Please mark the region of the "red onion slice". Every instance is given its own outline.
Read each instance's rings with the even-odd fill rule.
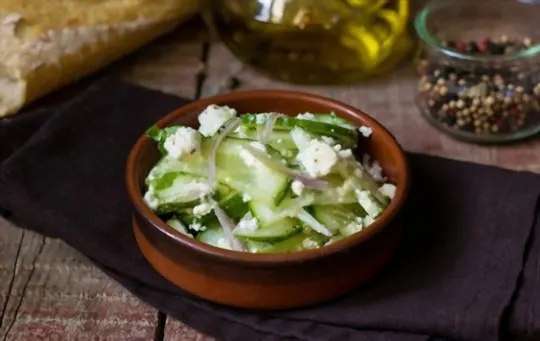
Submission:
[[[233,234],[233,230],[235,229],[235,225],[231,218],[227,214],[213,199],[209,199],[209,203],[212,205],[215,214],[224,232],[226,238],[233,250],[240,251],[244,251],[244,248],[242,244]]]
[[[266,144],[268,139],[274,128],[275,124],[277,120],[282,114],[273,113],[269,113],[264,127],[260,137],[260,142],[264,144]]]
[[[332,237],[332,232],[319,222],[311,215],[306,211],[303,208],[298,211],[297,217],[312,228],[314,230],[328,237]]]
[[[328,188],[328,182],[324,180],[313,178],[309,176],[287,167],[280,162],[276,161],[269,156],[265,153],[249,145],[245,145],[244,148],[255,158],[266,166],[276,171],[287,175],[303,183],[307,187],[321,190]]]
[[[216,166],[215,162],[217,149],[226,136],[236,129],[240,125],[241,121],[239,117],[236,117],[229,120],[225,123],[220,131],[213,137],[211,148],[208,158],[208,164],[207,171],[208,183],[211,189],[215,187],[214,186],[216,181]]]

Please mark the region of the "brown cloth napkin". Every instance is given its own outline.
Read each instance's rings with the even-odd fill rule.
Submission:
[[[192,296],[170,284],[153,270],[139,252],[130,227],[130,208],[124,189],[123,174],[127,153],[137,137],[158,118],[188,101],[153,91],[104,79],[93,85],[77,98],[60,108],[53,106],[0,122],[0,156],[4,158],[0,168],[0,205],[8,218],[23,227],[61,239],[88,257],[108,274],[140,298],[191,326],[220,340],[331,340],[346,341],[509,340],[518,335],[532,340],[540,330],[540,285],[538,281],[540,242],[532,231],[539,229],[537,204],[540,192],[540,176],[530,173],[513,171],[410,153],[409,157],[413,176],[413,188],[404,212],[405,236],[393,260],[378,276],[348,295],[319,306],[289,311],[261,312],[234,309],[213,304]]]

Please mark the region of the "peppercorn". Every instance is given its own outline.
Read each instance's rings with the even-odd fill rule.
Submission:
[[[425,104],[432,116],[442,123],[454,129],[462,130],[480,134],[503,134],[522,127],[526,124],[528,115],[540,115],[540,83],[534,82],[516,67],[512,68],[502,69],[497,65],[492,65],[477,67],[473,70],[463,70],[450,63],[430,64],[427,60],[422,60],[419,65],[420,80],[419,84],[420,98]],[[479,43],[473,42],[448,41],[444,44],[447,48],[470,54],[499,54],[512,53],[524,48],[527,42],[525,37],[521,42],[503,35],[496,39],[487,39]]]

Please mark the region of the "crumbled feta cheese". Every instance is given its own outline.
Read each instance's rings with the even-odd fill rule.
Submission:
[[[376,161],[374,161],[372,165],[367,170],[369,174],[373,177],[375,181],[381,182],[385,180],[385,178],[383,175],[383,170],[379,163]]]
[[[206,226],[203,225],[197,222],[196,222],[189,225],[189,228],[195,231],[205,231],[207,229]]]
[[[209,136],[213,136],[223,125],[226,122],[237,115],[236,110],[227,106],[219,106],[212,104],[207,107],[198,117],[200,125],[199,130],[201,134],[207,137]]]
[[[340,158],[344,159],[349,158],[353,156],[352,150],[350,149],[346,149],[338,152]]]
[[[151,209],[156,210],[159,205],[159,201],[157,197],[156,197],[152,187],[150,187],[144,196],[144,200]]]
[[[204,202],[198,205],[193,208],[193,215],[197,217],[201,217],[205,215],[206,215],[212,211],[212,205],[209,204],[211,203]]]
[[[252,215],[249,211],[238,223],[236,229],[240,229],[251,230],[251,231],[256,230],[259,226],[259,222],[257,218],[252,216]]]
[[[226,239],[222,237],[218,239],[216,243],[216,246],[222,248],[232,250],[232,246],[231,248],[230,244],[227,239]]]
[[[332,146],[336,144],[336,140],[330,137],[324,136],[323,135],[321,139],[326,143]]]
[[[333,149],[337,152],[341,151],[342,150],[342,146],[339,144],[337,144],[333,146]]]
[[[376,220],[372,217],[368,215],[369,216],[365,216],[363,220],[364,226],[366,227],[368,226]]]
[[[379,192],[385,196],[391,199],[393,199],[395,195],[396,189],[397,189],[395,185],[389,183],[385,183],[379,188]]]
[[[340,230],[341,234],[347,237],[362,230],[364,226],[363,221],[363,219],[359,218],[361,219],[356,219]]]
[[[371,130],[373,129],[367,126],[361,126],[358,130],[363,136],[367,138],[370,137],[373,131]]]
[[[200,147],[201,141],[201,137],[198,131],[190,127],[179,127],[175,133],[168,136],[163,145],[169,156],[170,156],[176,159],[180,159],[186,155],[190,155],[196,152]]]
[[[292,137],[295,144],[299,150],[302,150],[308,147],[312,139],[309,133],[300,128],[294,128],[291,132],[291,137]]]
[[[377,217],[382,211],[381,207],[377,204],[375,200],[372,196],[369,191],[364,191],[356,190],[355,193],[357,197],[358,202],[364,209],[368,214],[368,215],[373,217]]]
[[[252,200],[251,196],[246,193],[244,193],[242,197],[243,202],[248,202]]]
[[[319,245],[316,242],[309,238],[305,238],[302,243],[302,246],[306,249],[313,249],[318,248]]]
[[[329,174],[338,160],[336,152],[327,144],[318,140],[312,140],[307,148],[301,151],[297,156],[297,158],[309,175],[313,177],[321,177]]]
[[[298,196],[299,196],[302,194],[304,187],[305,187],[303,183],[297,180],[294,180],[291,185],[291,188],[294,194]]]
[[[295,117],[298,119],[310,120],[314,120],[315,119],[315,115],[311,113],[307,112],[306,113],[300,114],[299,114]]]

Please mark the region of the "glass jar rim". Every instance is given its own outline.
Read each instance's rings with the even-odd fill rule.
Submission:
[[[518,59],[523,59],[532,57],[540,53],[540,43],[532,45],[526,49],[509,54],[503,55],[483,55],[463,53],[447,47],[437,38],[433,35],[427,27],[427,21],[432,12],[438,9],[451,6],[455,6],[455,1],[451,0],[431,0],[416,16],[414,23],[415,30],[422,41],[433,48],[452,58],[473,61],[487,62],[502,61],[510,61]],[[540,3],[535,3],[531,4],[540,6]]]

